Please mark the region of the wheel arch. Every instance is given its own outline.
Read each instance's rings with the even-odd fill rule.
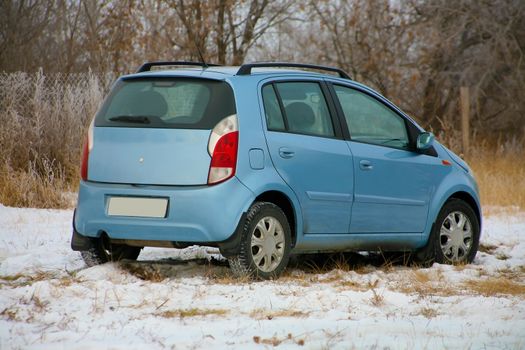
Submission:
[[[458,199],[463,201],[467,203],[472,209],[476,215],[481,230],[481,211],[479,206],[477,202],[468,192],[462,191],[458,191],[449,196],[449,198],[444,202],[446,203],[447,202],[451,199]]]
[[[478,192],[477,192],[475,184],[473,184],[463,180],[458,181],[458,177],[450,177],[439,186],[432,198],[430,205],[427,225],[421,237],[420,245],[423,246],[427,243],[435,223],[441,210],[447,201],[453,198],[461,200],[468,204],[474,212],[478,221],[481,232],[482,220],[482,215]]]
[[[292,247],[294,247],[296,243],[297,239],[297,214],[294,208],[292,200],[288,196],[282,192],[274,190],[270,190],[260,194],[256,197],[255,202],[269,202],[274,204],[278,206],[283,211],[289,222],[292,239]]]

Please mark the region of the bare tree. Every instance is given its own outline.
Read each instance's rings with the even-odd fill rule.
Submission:
[[[285,1],[253,0],[249,1],[235,0],[219,0],[210,2],[201,0],[179,0],[175,3],[171,3],[173,8],[184,27],[186,34],[186,39],[184,43],[184,50],[193,58],[198,58],[200,52],[207,60],[214,59],[221,64],[229,63],[237,65],[242,63],[247,53],[260,38],[266,33],[268,29],[286,20],[289,16],[289,10],[292,5],[292,1]]]
[[[42,34],[49,24],[54,5],[53,1],[47,2],[42,1],[4,0],[0,2],[0,66],[3,71],[26,70],[34,70],[36,66],[33,53]]]
[[[474,124],[478,129],[501,130],[520,130],[525,124],[525,59],[525,2],[518,0],[485,1],[463,0],[453,3],[443,0],[418,1],[413,4],[420,21],[418,28],[419,61],[421,74],[424,81],[424,101],[423,112],[429,119],[429,124],[439,129],[437,119],[447,120],[456,124],[458,114],[457,103],[458,90],[460,86],[469,86],[473,88],[475,109]]]

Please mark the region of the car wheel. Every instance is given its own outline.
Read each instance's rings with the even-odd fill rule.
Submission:
[[[471,207],[464,201],[457,199],[451,199],[445,203],[438,216],[433,228],[427,244],[418,254],[418,260],[426,265],[430,265],[434,262],[440,263],[453,264],[472,263],[479,247],[480,228],[478,219]]]
[[[237,254],[228,258],[229,263],[233,273],[239,277],[252,277],[266,279],[276,277],[281,274],[288,264],[291,246],[291,235],[289,223],[283,211],[277,206],[272,203],[264,202],[256,202],[249,209],[241,236],[240,246]]]
[[[93,239],[93,247],[86,251],[82,251],[81,255],[85,263],[89,267],[106,263],[118,261],[126,259],[129,260],[136,260],[138,257],[142,248],[116,244],[112,244],[105,235],[100,238]]]

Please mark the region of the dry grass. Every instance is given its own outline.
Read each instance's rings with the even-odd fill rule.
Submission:
[[[439,315],[438,311],[432,308],[428,307],[424,307],[419,310],[419,315],[420,315],[428,319],[434,318],[435,317]]]
[[[98,79],[90,73],[67,76],[62,75],[46,76],[40,72],[32,74],[19,72],[0,74],[0,168],[0,203],[11,206],[23,206],[53,208],[62,208],[68,206],[70,202],[61,194],[75,189],[78,182],[80,152],[85,136],[85,129],[100,103],[103,95]]]
[[[123,261],[119,263],[119,267],[131,274],[143,280],[154,282],[161,282],[168,278],[170,274],[165,270],[169,269],[169,266],[163,271],[159,265],[153,264],[146,264],[134,262],[129,262]]]
[[[465,158],[473,170],[480,189],[481,200],[483,205],[498,206],[517,206],[524,210],[525,206],[525,139],[512,139],[505,142],[501,140],[490,142],[484,142],[474,146],[472,150]]]
[[[0,287],[2,284],[6,284],[11,287],[18,287],[29,286],[37,282],[45,280],[51,280],[57,277],[53,274],[42,272],[38,272],[32,275],[20,273],[13,275],[8,275],[0,276]]]
[[[286,342],[290,342],[300,346],[304,346],[305,342],[304,339],[295,337],[290,333],[285,337],[282,337],[282,338],[274,336],[270,338],[263,338],[259,336],[255,336],[253,337],[253,341],[257,344],[269,345],[273,347],[276,347]]]
[[[157,315],[165,318],[185,318],[198,317],[211,316],[213,315],[218,316],[222,316],[227,315],[228,311],[224,309],[209,309],[192,308],[188,309],[184,309],[170,310],[157,314]]]
[[[451,124],[443,123],[442,129],[438,134],[438,139],[457,154],[467,161],[474,172],[480,191],[482,206],[516,206],[525,210],[525,135],[517,136],[508,138],[500,134],[491,138],[481,137],[474,132],[471,141],[470,149],[464,154],[461,148],[461,130]],[[488,130],[485,135],[489,134]]]
[[[525,296],[525,284],[515,282],[511,279],[502,277],[491,277],[483,280],[478,279],[474,280],[469,280],[464,283],[464,288],[472,291],[480,295],[489,297],[496,296],[508,295],[513,296],[518,296],[522,297]]]
[[[303,318],[308,317],[309,313],[304,311],[291,309],[287,310],[277,310],[275,311],[263,309],[255,309],[249,313],[249,317],[259,320],[265,320],[263,319],[271,320],[275,318],[281,318],[285,317],[290,318]]]
[[[70,204],[65,192],[71,189],[62,172],[55,173],[51,163],[41,159],[36,161],[45,164],[40,167],[45,170],[37,171],[37,166],[30,162],[27,169],[23,170],[15,170],[6,164],[0,174],[0,203],[10,206],[17,207],[34,207],[57,208],[67,208]]]

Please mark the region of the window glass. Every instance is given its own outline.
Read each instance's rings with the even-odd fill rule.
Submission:
[[[272,85],[267,85],[263,87],[263,98],[265,113],[267,124],[268,130],[281,131],[285,130],[285,126],[282,114],[280,108],[278,100]]]
[[[335,90],[346,120],[352,140],[401,148],[407,148],[409,144],[409,140],[405,123],[402,117],[372,97],[359,91],[342,86],[334,85]]]
[[[329,137],[334,136],[334,131],[328,108],[322,91],[318,83],[304,82],[288,82],[286,83],[279,83],[275,84],[283,103],[285,115],[289,132]]]
[[[119,81],[105,102],[97,116],[95,122],[96,126],[133,127],[212,129],[220,120],[235,113],[235,104],[232,91],[228,84],[218,81],[199,79],[161,78],[142,78],[140,79],[128,79]]]

